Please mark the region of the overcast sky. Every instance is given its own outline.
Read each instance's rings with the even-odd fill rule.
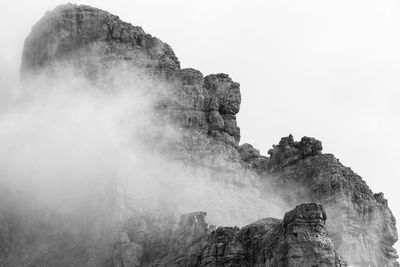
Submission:
[[[374,192],[384,192],[396,217],[400,220],[400,156],[399,125],[400,107],[400,0],[362,0],[308,1],[288,0],[284,1],[268,0],[239,1],[229,0],[224,1],[208,0],[196,1],[182,0],[110,1],[106,0],[92,1],[88,0],[75,2],[92,5],[108,11],[133,24],[142,26],[144,30],[170,44],[181,62],[182,67],[193,67],[205,74],[225,72],[241,84],[242,100],[241,110],[238,117],[242,135],[242,142],[251,143],[265,154],[271,146],[291,132],[297,140],[306,135],[315,137],[323,142],[325,152],[334,154],[344,164],[362,176]],[[46,11],[65,1],[36,0],[32,1],[0,0],[0,35],[0,77],[17,75],[24,39],[28,34],[32,25],[43,16]]]

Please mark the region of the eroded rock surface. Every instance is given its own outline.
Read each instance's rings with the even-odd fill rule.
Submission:
[[[162,84],[163,92],[155,91],[159,96],[156,108],[164,119],[180,129],[178,138],[169,141],[168,146],[159,148],[175,159],[199,165],[209,169],[215,179],[234,181],[233,186],[261,188],[268,179],[267,185],[284,197],[295,209],[285,214],[283,220],[267,218],[243,227],[212,227],[205,222],[205,212],[189,213],[178,220],[173,216],[137,212],[122,225],[112,225],[102,228],[96,223],[88,227],[94,231],[101,229],[111,237],[100,240],[92,240],[81,232],[61,231],[62,219],[47,227],[52,231],[46,232],[29,228],[18,215],[10,214],[1,217],[0,224],[0,265],[45,266],[57,263],[61,266],[302,266],[346,266],[341,256],[352,266],[399,266],[396,261],[397,255],[392,245],[398,240],[394,217],[383,194],[373,194],[362,178],[343,165],[331,154],[323,154],[321,141],[305,136],[298,142],[291,136],[285,137],[264,156],[250,144],[240,145],[240,130],[235,119],[241,104],[240,86],[226,74],[213,74],[205,76],[196,69],[181,69],[179,62],[170,46],[157,38],[145,33],[142,28],[123,22],[116,16],[105,11],[90,7],[67,4],[48,12],[33,28],[25,43],[21,72],[24,77],[43,71],[54,73],[61,64],[72,64],[73,69],[94,82],[101,80],[109,85],[117,76],[110,76],[110,69],[124,70],[132,74],[132,79],[150,80]],[[298,204],[315,201],[316,204]],[[250,208],[252,203],[244,203]],[[41,220],[37,225],[44,225]]]
[[[242,228],[234,227],[211,227],[204,223],[204,213],[193,213],[182,216],[178,229],[172,231],[168,241],[164,242],[165,250],[169,250],[167,255],[148,263],[152,266],[289,266],[347,266],[335,251],[333,243],[329,237],[325,228],[326,214],[322,207],[317,204],[311,203],[297,206],[294,210],[286,213],[282,221],[272,218],[263,219]],[[156,258],[162,254],[155,254]],[[163,243],[161,240],[156,242]]]
[[[87,6],[69,4],[58,7],[52,11],[47,12],[41,20],[33,26],[31,34],[27,37],[23,51],[21,71],[24,77],[45,70],[52,73],[65,64],[72,65],[75,71],[93,80],[99,79],[103,82],[116,78],[108,75],[113,71],[128,72],[131,76],[154,81],[150,87],[155,87],[156,81],[161,82],[163,92],[155,91],[160,94],[159,105],[163,113],[167,113],[169,118],[183,127],[213,136],[210,140],[223,142],[232,146],[237,146],[240,139],[240,131],[237,125],[235,115],[239,112],[241,100],[239,84],[235,82],[226,74],[212,74],[205,77],[200,71],[193,69],[181,69],[180,64],[171,47],[157,38],[145,33],[142,28],[122,21],[116,16],[105,11]],[[222,154],[235,154],[234,150],[224,152],[226,145],[211,144],[205,149],[209,151],[213,147],[220,147]]]
[[[293,203],[312,201],[323,205],[328,216],[327,229],[340,255],[344,257],[349,263],[355,266],[399,266],[396,260],[398,255],[392,247],[398,238],[395,219],[390,210],[382,193],[374,194],[362,178],[349,168],[344,166],[332,154],[322,154],[321,142],[312,138],[303,137],[300,142],[294,142],[292,136],[282,138],[279,144],[269,151],[271,156],[265,167],[264,176],[272,175],[279,186],[288,190],[287,198]]]
[[[103,74],[99,64],[117,64],[123,61],[129,61],[140,69],[166,75],[180,69],[180,64],[171,48],[160,40],[145,33],[141,27],[137,27],[122,21],[116,16],[102,10],[83,5],[79,6],[70,4],[60,6],[46,14],[32,29],[32,34],[26,39],[23,53],[22,68],[23,72],[39,71],[44,67],[64,61],[72,62],[78,66],[90,76]],[[105,55],[100,57],[97,55]]]

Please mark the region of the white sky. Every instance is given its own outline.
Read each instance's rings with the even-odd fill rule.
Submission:
[[[200,1],[178,0],[163,1],[113,0],[76,1],[110,11],[131,24],[142,26],[144,30],[170,44],[181,62],[182,67],[193,67],[205,74],[224,72],[241,84],[242,104],[238,118],[242,134],[242,142],[248,142],[260,149],[263,154],[282,137],[292,133],[297,140],[305,135],[319,138],[323,143],[325,152],[333,153],[344,164],[362,176],[374,192],[384,192],[394,214],[400,222],[400,181],[399,160],[400,142],[398,138],[400,109],[400,1],[390,0],[338,0],[334,1],[316,0],[287,0],[283,1],[269,0],[236,1],[232,0],[204,0]],[[32,1],[1,0],[0,5],[0,78],[17,73],[24,38],[28,35],[31,26],[48,10],[65,1],[36,0]]]

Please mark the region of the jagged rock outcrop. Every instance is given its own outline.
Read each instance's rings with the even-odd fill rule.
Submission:
[[[60,6],[46,14],[32,29],[32,33],[26,40],[22,63],[22,72],[40,71],[44,67],[66,61],[79,67],[91,77],[104,74],[103,64],[110,65],[128,61],[138,68],[155,73],[168,75],[173,72],[180,70],[180,64],[171,47],[160,40],[145,33],[141,27],[136,27],[122,21],[116,16],[104,11],[84,5],[79,6],[70,4]]]
[[[47,13],[33,28],[25,43],[21,71],[23,78],[42,71],[51,73],[56,71],[59,65],[72,64],[74,70],[93,81],[106,81],[107,87],[116,78],[113,69],[128,71],[134,79],[157,81],[148,87],[160,95],[156,107],[160,116],[181,130],[178,138],[169,141],[169,146],[163,148],[175,159],[208,167],[217,180],[236,177],[234,185],[260,187],[266,181],[293,206],[306,202],[314,202],[318,204],[302,204],[286,214],[282,220],[267,218],[243,227],[214,227],[206,224],[204,211],[182,216],[178,222],[175,217],[137,212],[117,229],[108,230],[112,233],[110,240],[101,240],[102,245],[92,244],[87,240],[77,245],[72,234],[67,231],[58,233],[66,238],[59,244],[60,237],[56,235],[59,225],[51,225],[52,233],[32,232],[14,216],[0,219],[1,254],[0,265],[50,265],[57,262],[62,266],[76,265],[137,266],[346,266],[340,255],[352,266],[398,266],[396,252],[392,246],[398,239],[394,218],[383,195],[373,193],[362,179],[350,169],[342,165],[333,155],[323,154],[321,141],[305,136],[298,142],[294,141],[293,136],[285,137],[264,156],[250,144],[240,145],[240,130],[235,119],[241,104],[240,86],[226,74],[212,74],[204,77],[200,71],[193,69],[181,69],[179,61],[169,45],[109,13],[92,7],[67,4]],[[18,259],[21,251],[26,255],[35,255]],[[157,84],[162,84],[162,92],[157,91]],[[15,250],[8,245],[18,243]],[[114,236],[119,231],[119,237]]]
[[[166,130],[161,127],[153,137],[145,134],[144,138],[154,138],[144,142],[158,144],[153,148],[170,157],[212,170],[217,170],[217,176],[224,176],[229,180],[233,179],[240,183],[243,172],[237,147],[240,140],[240,130],[237,124],[236,115],[239,111],[241,101],[240,86],[226,74],[212,74],[205,77],[200,71],[192,69],[181,69],[179,61],[170,46],[157,38],[145,33],[142,28],[122,21],[116,16],[102,10],[82,5],[67,4],[62,5],[47,13],[38,23],[33,26],[31,34],[26,39],[23,52],[21,71],[23,77],[28,78],[33,74],[44,71],[53,75],[57,70],[72,66],[73,71],[90,79],[107,90],[121,79],[124,84],[128,79],[139,80],[141,85],[146,87],[144,91],[153,91],[158,97],[156,105],[159,111],[154,120],[155,126],[172,123],[181,129],[173,135],[165,136]],[[164,142],[158,142],[159,137],[163,135]]]
[[[226,74],[214,74],[204,77],[200,71],[192,69],[181,69],[179,61],[170,46],[157,38],[145,33],[143,29],[122,21],[116,16],[102,10],[82,5],[62,5],[47,13],[38,23],[33,26],[31,34],[27,37],[23,51],[21,72],[25,77],[42,70],[53,71],[60,65],[65,64],[72,65],[76,71],[93,80],[100,79],[104,82],[103,76],[109,81],[112,77],[108,76],[112,69],[129,71],[129,76],[137,76],[141,79],[149,79],[162,82],[163,92],[155,92],[160,94],[159,105],[163,114],[167,113],[169,119],[177,122],[181,126],[191,130],[189,140],[194,133],[194,129],[212,136],[213,143],[205,146],[205,150],[218,149],[221,155],[229,154],[237,157],[236,151],[225,144],[236,147],[240,139],[240,131],[237,125],[235,115],[239,112],[241,100],[239,84],[235,82]],[[186,148],[193,149],[197,145],[192,142]],[[154,83],[149,87],[154,87]]]
[[[270,159],[268,162],[269,169],[273,172],[291,164],[299,160],[307,157],[316,155],[321,154],[322,149],[322,145],[320,141],[313,138],[307,137],[303,137],[300,142],[295,142],[292,135],[288,135],[290,136],[282,138],[278,145],[273,145],[273,149],[268,150],[268,154],[270,155]]]
[[[327,228],[338,251],[349,263],[355,266],[399,266],[396,260],[397,254],[392,247],[398,238],[395,222],[395,218],[388,207],[387,202],[382,193],[374,194],[362,178],[349,168],[344,166],[332,154],[322,154],[321,142],[311,138],[303,137],[300,142],[294,142],[292,136],[282,138],[279,144],[269,151],[270,157],[264,168],[263,176],[273,176],[279,187],[288,189],[287,198],[294,203],[312,201],[323,205],[328,215]]]
[[[205,213],[194,213],[183,215],[179,223],[178,229],[170,230],[172,234],[168,236],[161,234],[162,238],[153,242],[164,245],[164,251],[168,251],[164,257],[162,253],[155,253],[151,262],[146,263],[151,266],[289,266],[347,266],[337,254],[325,228],[326,216],[322,206],[312,203],[297,206],[294,210],[286,213],[282,221],[277,219],[269,218],[263,219],[242,228],[234,227],[220,227],[216,228],[208,226],[204,221]]]
[[[245,144],[240,145],[238,149],[242,161],[247,164],[249,168],[258,172],[262,172],[265,167],[268,160],[268,158],[264,156],[260,155],[260,150],[256,149],[250,144],[245,143]]]

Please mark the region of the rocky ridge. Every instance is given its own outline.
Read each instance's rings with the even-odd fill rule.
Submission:
[[[163,244],[163,253],[157,253],[150,257],[151,261],[143,264],[150,266],[347,266],[337,254],[325,228],[326,215],[321,205],[311,203],[297,206],[294,210],[286,213],[282,221],[272,218],[263,219],[241,228],[235,227],[217,227],[209,226],[205,221],[205,213],[193,213],[182,216],[177,230],[172,230],[169,236],[158,235],[158,239],[151,241],[156,244]],[[151,251],[145,243],[144,248]]]
[[[121,232],[118,240],[104,250],[104,258],[97,259],[96,246],[91,246],[94,252],[84,255],[72,251],[73,262],[61,261],[61,256],[54,252],[50,259],[41,257],[40,250],[36,251],[36,265],[58,263],[85,265],[102,262],[105,266],[346,266],[345,261],[352,266],[399,266],[393,245],[398,239],[394,218],[382,193],[374,194],[360,176],[341,164],[333,155],[322,153],[322,143],[314,138],[304,137],[297,143],[291,135],[285,137],[264,156],[249,144],[240,144],[240,130],[235,119],[240,107],[240,86],[225,74],[212,74],[204,77],[201,72],[193,69],[181,69],[179,61],[169,45],[109,13],[92,7],[67,4],[47,13],[33,28],[25,43],[21,72],[25,77],[44,69],[51,72],[59,64],[65,62],[72,63],[76,69],[92,80],[101,79],[111,67],[122,66],[131,69],[143,79],[155,79],[163,82],[168,88],[157,107],[166,118],[184,130],[179,138],[171,142],[173,158],[207,166],[218,179],[232,179],[246,186],[263,186],[262,180],[271,180],[273,185],[295,209],[285,214],[283,220],[268,218],[243,227],[212,227],[205,222],[205,213],[201,212],[184,215],[180,219],[139,215],[130,219],[128,224],[117,231]],[[4,265],[10,264],[11,251],[4,250],[7,244],[15,242],[15,232],[2,230],[2,254],[0,262]],[[9,228],[14,224],[2,221],[3,228]]]
[[[397,255],[392,247],[398,238],[395,219],[388,206],[382,193],[374,194],[362,178],[349,168],[342,165],[332,154],[321,154],[322,147],[320,142],[312,138],[304,138],[299,142],[294,142],[292,135],[282,139],[279,145],[268,152],[271,156],[263,175],[270,174],[278,179],[279,186],[286,188],[292,186],[300,188],[295,195],[296,201],[301,202],[313,201],[322,204],[328,216],[327,229],[340,255],[353,265],[360,266],[399,266],[396,261]],[[293,197],[291,193],[287,198]]]

